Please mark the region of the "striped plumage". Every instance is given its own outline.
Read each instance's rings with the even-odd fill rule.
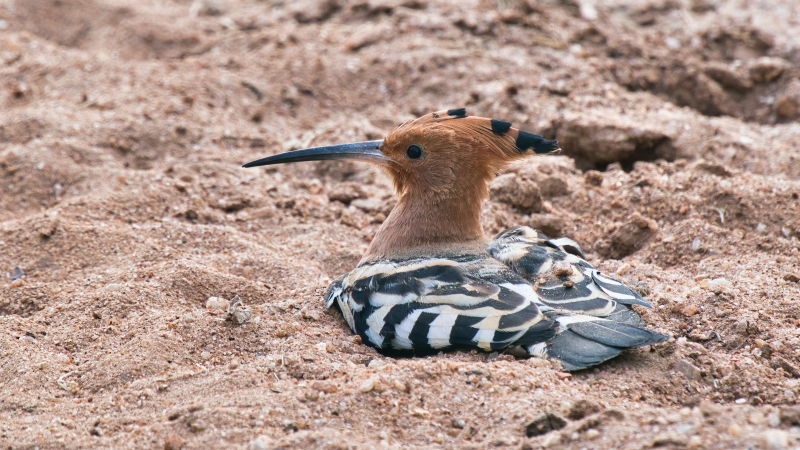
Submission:
[[[620,282],[601,274],[586,261],[578,245],[568,238],[550,239],[526,226],[510,230],[487,242],[480,221],[481,205],[488,195],[487,184],[506,163],[531,155],[558,151],[557,142],[512,127],[508,122],[468,116],[463,108],[437,112],[403,123],[382,140],[307,149],[283,153],[248,163],[244,167],[327,159],[356,158],[381,165],[393,181],[399,201],[379,229],[357,268],[332,284],[324,295],[327,306],[337,305],[352,330],[368,344],[386,352],[422,354],[455,348],[474,348],[486,351],[504,351],[520,356],[537,356],[559,360],[564,370],[576,370],[601,363],[628,348],[658,343],[667,337],[644,328],[632,305],[651,306]]]
[[[501,234],[481,253],[449,254],[434,258],[427,257],[377,261],[364,264],[330,285],[325,295],[326,306],[337,305],[351,328],[366,343],[384,351],[423,354],[457,348],[474,348],[486,351],[506,351],[517,356],[534,356],[558,359],[565,370],[576,370],[595,365],[615,356],[625,349],[662,342],[667,337],[641,327],[641,321],[630,305],[651,305],[620,282],[603,275],[584,260],[577,244],[566,238],[549,240],[542,234],[527,227],[520,227]]]

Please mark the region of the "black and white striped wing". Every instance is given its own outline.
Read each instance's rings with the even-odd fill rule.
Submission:
[[[473,255],[450,259],[415,259],[403,261],[385,261],[359,267],[331,286],[326,294],[326,301],[329,307],[336,302],[352,330],[362,336],[363,341],[380,349],[428,353],[451,348],[476,348],[487,351],[503,349],[513,345],[531,345],[545,341],[554,335],[557,327],[555,321],[544,316],[531,289],[529,294],[510,288],[517,284],[530,285],[506,267],[486,255]]]
[[[519,227],[501,234],[486,248],[492,256],[508,266],[531,283],[537,285],[536,293],[544,304],[560,312],[583,314],[636,324],[640,323],[635,313],[627,314],[630,305],[638,305],[651,308],[649,303],[622,283],[603,274],[588,263],[583,257],[583,253],[575,242],[567,238],[551,239],[528,227]]]
[[[545,315],[559,323],[557,335],[546,343],[522,347],[522,351],[531,355],[558,359],[565,370],[576,370],[596,365],[617,355],[625,349],[663,342],[668,337],[644,328],[640,318],[632,309],[630,305],[652,306],[622,283],[604,275],[591,266],[583,257],[583,253],[575,242],[566,238],[550,240],[540,233],[528,227],[520,227],[501,234],[486,248],[492,256],[505,264],[534,285]]]

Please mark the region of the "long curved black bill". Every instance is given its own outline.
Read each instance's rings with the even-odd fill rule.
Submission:
[[[268,165],[299,162],[339,159],[356,159],[370,161],[385,164],[391,161],[390,159],[385,157],[380,150],[383,140],[375,140],[362,142],[304,149],[291,151],[256,160],[242,166],[245,168]]]

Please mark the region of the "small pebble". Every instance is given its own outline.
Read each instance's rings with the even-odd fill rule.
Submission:
[[[733,423],[735,424],[731,424],[728,428],[728,433],[733,436],[739,436],[741,433],[741,427],[737,424]]]
[[[225,299],[217,297],[209,297],[206,302],[206,308],[213,312],[223,312],[227,310],[229,306],[229,302]]]
[[[585,437],[588,439],[594,439],[600,435],[600,433],[597,429],[591,428],[589,428],[585,433]]]
[[[270,437],[263,435],[257,437],[250,442],[250,450],[266,450],[272,448],[273,441]]]
[[[231,321],[239,325],[246,323],[252,318],[252,308],[243,304],[238,295],[236,295],[230,302],[230,306],[226,310],[226,320]]]
[[[696,238],[692,241],[691,248],[693,251],[697,251],[700,248],[701,242],[699,238]]]
[[[466,423],[464,419],[453,419],[452,424],[453,427],[455,428],[462,429],[465,427]]]
[[[210,352],[206,351],[202,351],[204,352],[201,352],[200,356],[203,360],[207,360],[210,359],[211,355]]]
[[[121,290],[123,287],[123,285],[118,283],[111,283],[106,285],[101,289],[101,290],[105,292],[113,292]]]
[[[362,384],[358,387],[359,392],[366,393],[372,391],[374,388],[377,380],[375,378],[371,378],[367,380]]]
[[[322,352],[333,353],[335,349],[334,348],[333,344],[329,342],[322,342],[315,344],[315,346],[314,346],[318,351]]]
[[[763,233],[766,229],[766,225],[762,223],[760,223],[756,226],[756,230],[761,233],[762,231]]]
[[[308,308],[306,308],[301,311],[301,316],[306,320],[312,321],[316,321],[320,320],[320,316],[318,312],[315,310]]]
[[[716,278],[709,281],[708,285],[708,289],[715,292],[719,291],[723,289],[732,289],[733,287],[731,282],[724,278]]]
[[[385,366],[387,362],[377,359],[373,359],[368,363],[367,367],[372,368],[380,368]]]
[[[571,264],[565,261],[558,261],[554,266],[554,271],[556,276],[568,276],[573,273],[573,269]]]
[[[311,388],[317,391],[322,392],[329,394],[336,393],[338,390],[337,386],[329,382],[325,381],[317,381],[311,384]]]
[[[769,450],[783,450],[789,447],[789,435],[786,431],[778,430],[768,430],[763,433],[762,437],[763,443],[763,447]]]
[[[742,404],[746,403],[747,400],[744,398],[739,398],[734,401],[737,404]]]
[[[10,276],[11,280],[14,281],[20,279],[25,275],[20,267],[15,267],[12,272]]]
[[[748,416],[748,420],[751,424],[758,425],[764,424],[766,422],[766,418],[763,413],[759,411],[755,411]]]
[[[688,378],[693,380],[697,380],[701,379],[701,370],[690,362],[686,360],[679,360],[675,365],[675,370]]]
[[[687,448],[691,450],[702,448],[703,444],[702,438],[700,436],[694,435],[695,436],[691,436],[687,442]]]
[[[681,309],[681,313],[687,317],[691,317],[699,313],[700,309],[695,305],[691,304],[687,305]]]
[[[163,450],[178,450],[182,448],[185,442],[181,436],[175,433],[171,433],[165,438],[163,446]]]

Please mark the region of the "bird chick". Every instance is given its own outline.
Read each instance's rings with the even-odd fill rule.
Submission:
[[[243,167],[332,159],[359,159],[379,164],[391,178],[399,200],[376,234],[357,267],[329,285],[324,298],[327,306],[337,305],[351,329],[367,343],[386,353],[427,354],[455,348],[505,351],[520,357],[533,356],[559,360],[564,370],[578,370],[604,362],[626,349],[662,342],[667,337],[645,328],[631,305],[651,307],[641,296],[589,265],[576,242],[566,238],[552,239],[528,227],[517,227],[487,241],[480,222],[481,205],[488,196],[488,182],[509,162],[531,155],[558,151],[557,142],[512,127],[508,122],[468,116],[463,108],[437,112],[403,123],[382,140],[296,150],[253,161]]]

